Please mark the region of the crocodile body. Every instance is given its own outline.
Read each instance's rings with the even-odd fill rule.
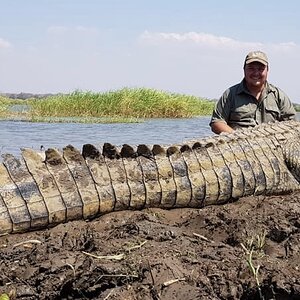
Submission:
[[[0,234],[23,232],[44,228],[77,219],[88,219],[117,210],[140,209],[147,207],[158,207],[163,208],[184,207],[199,208],[209,205],[218,205],[244,196],[282,194],[290,193],[299,189],[300,165],[299,156],[300,122],[294,121],[286,121],[278,123],[265,124],[249,129],[239,130],[231,134],[223,134],[188,142],[183,144],[166,147],[155,145],[151,148],[145,145],[134,147],[125,144],[120,150],[108,143],[104,144],[102,151],[90,144],[84,145],[81,152],[70,145],[61,150],[49,149],[43,153],[28,149],[21,149],[21,159],[6,153],[0,166]]]

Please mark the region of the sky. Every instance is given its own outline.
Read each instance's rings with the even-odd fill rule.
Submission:
[[[300,79],[298,73],[300,69],[300,1],[292,0],[255,0],[249,1],[225,0],[36,0],[0,0],[0,93],[68,93],[76,90],[98,92],[103,92],[125,88],[148,88],[212,99],[218,99],[227,88],[241,81],[243,77],[243,62],[247,53],[254,50],[262,50],[268,55],[270,66],[268,81],[286,92],[293,103],[300,103]]]

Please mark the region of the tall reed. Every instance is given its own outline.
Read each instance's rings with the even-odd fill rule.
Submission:
[[[32,116],[49,117],[115,117],[152,118],[176,118],[191,117],[201,115],[207,115],[211,113],[214,105],[213,101],[196,97],[165,92],[152,89],[142,88],[124,88],[119,90],[102,93],[75,91],[69,94],[65,94],[53,96],[46,99],[35,99],[30,101],[31,111]]]

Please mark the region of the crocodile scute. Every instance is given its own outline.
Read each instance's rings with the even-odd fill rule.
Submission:
[[[39,152],[29,148],[21,149],[21,158],[6,154],[2,155],[0,166],[0,235],[5,234],[23,232],[45,228],[77,219],[90,219],[110,212],[130,209],[137,210],[149,207],[158,207],[168,209],[178,207],[200,208],[210,205],[219,205],[238,198],[253,195],[267,195],[286,194],[299,190],[300,170],[300,121],[285,121],[265,124],[254,127],[236,131],[230,134],[222,134],[170,146],[154,145],[139,145],[135,147],[126,144],[119,148],[106,142],[101,149],[91,144],[84,145],[81,152],[70,144],[61,150],[52,148]]]

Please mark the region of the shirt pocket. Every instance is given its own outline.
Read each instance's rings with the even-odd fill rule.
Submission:
[[[264,122],[271,122],[275,120],[280,120],[280,111],[276,103],[274,102],[275,103],[271,102],[273,103],[266,103],[265,107]]]
[[[230,119],[233,121],[241,121],[247,119],[253,119],[254,115],[254,113],[255,109],[249,105],[244,105],[237,107],[233,112],[232,110],[231,115]]]

